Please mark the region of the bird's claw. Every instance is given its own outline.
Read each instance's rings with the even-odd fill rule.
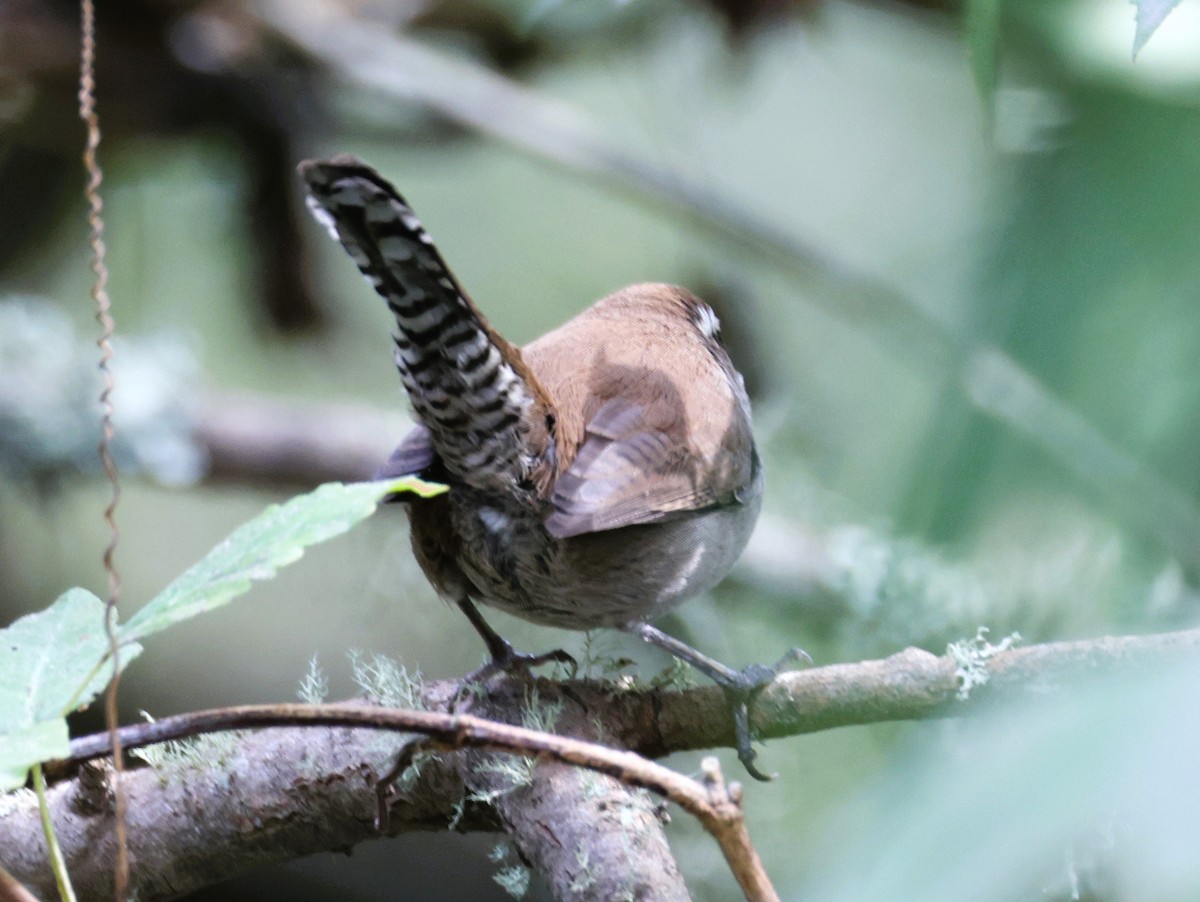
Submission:
[[[527,673],[534,668],[549,663],[560,663],[569,666],[573,678],[578,666],[576,660],[562,648],[536,655],[517,652],[507,640],[500,639],[496,645],[491,648],[492,654],[491,660],[463,677],[449,707],[450,712],[454,712],[473,687],[480,685],[498,674]]]
[[[750,718],[750,708],[758,694],[791,664],[800,661],[811,665],[812,660],[808,653],[797,647],[791,649],[773,666],[753,664],[738,672],[735,677],[721,684],[732,709],[735,731],[735,743],[738,757],[749,774],[758,781],[768,782],[776,778],[779,774],[763,774],[754,764],[757,754],[753,747],[753,734]]]

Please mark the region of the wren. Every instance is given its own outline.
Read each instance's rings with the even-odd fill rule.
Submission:
[[[632,633],[693,665],[719,683],[732,702],[739,757],[753,776],[766,779],[754,766],[748,704],[785,664],[731,670],[648,623],[723,579],[744,549],[759,513],[764,483],[743,382],[719,340],[719,321],[710,308],[684,289],[666,284],[637,284],[607,296],[568,322],[519,349],[497,334],[457,281],[408,204],[378,173],[352,156],[300,164],[314,215],[339,240],[396,318],[395,361],[419,422],[380,470],[379,478],[416,474],[449,485],[448,493],[429,499],[407,499],[415,557],[438,593],[461,608],[489,648],[493,671],[548,659],[518,655],[485,621],[473,603],[487,604],[539,624],[578,630],[608,627]]]

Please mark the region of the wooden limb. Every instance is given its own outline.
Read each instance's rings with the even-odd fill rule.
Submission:
[[[325,728],[272,729],[213,740],[175,752],[159,766],[126,772],[131,854],[141,899],[168,898],[260,866],[323,850],[345,849],[375,835],[374,780],[391,766],[401,743],[359,726],[428,733],[450,748],[520,749],[542,760],[592,767],[626,785],[653,788],[709,826],[745,888],[755,885],[743,872],[755,869],[728,804],[738,805],[738,789],[730,785],[726,801],[707,787],[628,752],[472,717],[356,706],[262,706],[182,716],[121,729],[127,749],[207,730],[304,722]],[[1068,689],[1072,678],[1193,658],[1200,649],[1200,629],[1175,633],[1050,643],[980,655],[976,662],[989,680],[961,699],[963,661],[910,649],[883,660],[816,668],[782,675],[761,695],[754,718],[761,736],[797,735],[845,725],[966,715],[995,697],[1018,698]],[[535,684],[542,702],[587,711],[589,721],[603,726],[604,740],[653,756],[731,743],[732,731],[719,689],[682,691],[625,690],[590,681]],[[110,899],[112,857],[108,770],[91,764],[48,789],[51,810],[80,898]],[[461,768],[441,756],[423,760],[418,774],[391,794],[389,835],[420,829],[496,830],[503,823],[496,807],[467,800]],[[54,896],[34,794],[16,793],[0,799],[0,848],[11,876],[45,899]],[[73,741],[73,754],[82,759],[104,755],[108,739],[102,734]],[[424,699],[430,708],[443,706],[458,684],[428,685]],[[529,709],[525,694],[509,698],[505,719],[520,723]]]
[[[194,415],[193,437],[208,459],[208,478],[276,487],[309,487],[327,481],[353,481],[370,479],[411,425],[401,414],[388,415],[364,406],[292,402],[245,394],[210,396]]]
[[[711,782],[703,784],[628,752],[581,740],[460,714],[379,708],[361,704],[248,706],[183,715],[125,729],[122,737],[131,748],[153,741],[236,727],[283,725],[363,727],[427,733],[433,746],[449,751],[468,748],[514,753],[557,764],[524,768],[497,766],[494,756],[467,755],[458,761],[456,786],[467,786],[466,797],[445,799],[454,810],[459,802],[472,801],[493,807],[523,853],[563,896],[601,900],[615,898],[629,888],[637,899],[686,899],[687,893],[663,835],[657,809],[645,798],[629,794],[633,788],[647,789],[680,805],[713,832],[740,879],[749,874],[764,882],[766,873],[745,864],[749,840],[730,825],[733,811],[740,822],[740,803],[731,808],[728,797],[714,806]],[[376,797],[369,787],[381,772],[394,779],[396,769],[378,764],[360,771],[358,812]],[[489,703],[499,712],[517,720],[529,717],[529,706],[544,704],[524,697]],[[74,743],[76,757],[90,757],[107,752],[107,737],[99,734]],[[213,837],[205,854],[206,866],[220,860],[221,837]],[[768,882],[766,894],[760,885],[743,887],[748,899],[774,899]],[[159,887],[139,882],[139,895],[155,899]],[[577,728],[592,721],[586,708],[574,719]],[[561,705],[562,700],[550,685],[546,704]],[[252,736],[239,741],[243,760]],[[609,780],[589,779],[580,772],[593,771]],[[144,838],[158,840],[149,821]],[[394,804],[390,802],[388,824],[395,824]],[[220,833],[223,818],[218,814],[212,825]],[[270,771],[286,763],[266,761]],[[145,818],[149,809],[138,807],[138,817]],[[193,823],[193,843],[200,825]],[[65,842],[67,828],[58,825]],[[237,772],[252,766],[247,760]],[[131,842],[136,858],[139,845]],[[73,874],[77,861],[69,859]]]
[[[28,889],[9,874],[7,870],[0,866],[0,902],[38,902],[38,900]]]
[[[477,750],[459,756],[459,771],[472,796],[489,801],[521,856],[548,884],[553,898],[595,902],[626,898],[658,902],[683,902],[691,898],[665,836],[666,807],[657,796],[686,795],[685,809],[695,813],[705,801],[702,785],[637,757],[598,745],[604,715],[588,708],[587,699],[562,690],[506,683],[498,691],[474,700],[472,713],[563,733],[586,740],[558,760],[543,756],[525,760]]]

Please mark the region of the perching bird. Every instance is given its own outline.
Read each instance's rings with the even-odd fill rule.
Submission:
[[[720,343],[717,318],[709,307],[682,288],[663,284],[634,285],[610,295],[561,326],[518,350],[494,331],[456,280],[409,206],[385,179],[353,156],[301,164],[313,213],[342,244],[396,317],[395,360],[419,422],[380,471],[381,478],[417,474],[450,485],[448,494],[410,501],[413,552],[437,592],[461,608],[484,640],[498,669],[543,660],[519,655],[486,624],[473,602],[491,605],[536,623],[572,629],[617,628],[641,637],[700,669],[724,688],[733,702],[739,757],[755,777],[748,703],[783,665],[732,670],[652,627],[649,622],[722,580],[745,547],[759,513],[764,478],[752,435],[749,402],[741,379]]]

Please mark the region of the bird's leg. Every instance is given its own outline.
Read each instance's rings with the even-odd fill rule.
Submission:
[[[457,601],[459,607],[485,643],[491,660],[466,676],[461,685],[465,688],[474,683],[481,683],[496,674],[530,669],[552,661],[573,666],[577,663],[565,650],[558,649],[538,655],[532,655],[516,652],[510,643],[498,634],[486,621],[470,599],[465,597]],[[460,689],[459,696],[464,692]]]
[[[622,629],[660,648],[704,673],[722,688],[731,706],[734,722],[737,753],[739,758],[751,776],[764,782],[774,778],[760,772],[753,764],[756,754],[753,748],[749,711],[755,696],[790,664],[797,661],[812,662],[807,653],[798,648],[791,649],[773,666],[755,664],[738,671],[731,668],[644,622],[626,624]]]

